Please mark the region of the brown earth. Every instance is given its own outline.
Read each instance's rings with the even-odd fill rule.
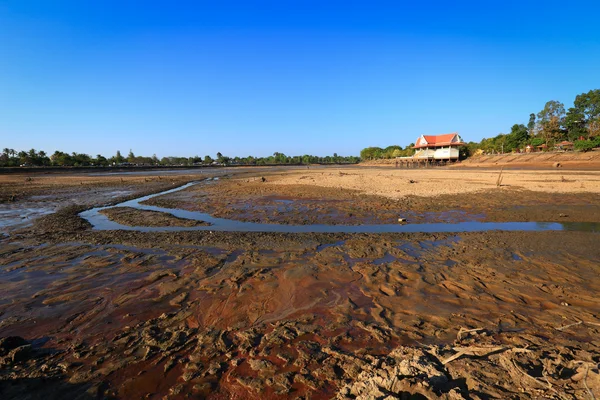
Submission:
[[[264,182],[260,179],[234,178],[211,184],[197,185],[183,191],[153,198],[145,203],[151,205],[205,212],[218,217],[245,221],[287,224],[336,224],[353,225],[387,223],[396,223],[400,217],[412,223],[433,222],[489,221],[500,222],[520,221],[558,222],[600,222],[600,173],[579,173],[563,174],[532,172],[502,172],[502,184],[495,186],[500,172],[449,171],[445,170],[389,171],[377,169],[346,168],[342,170],[311,170],[267,175]]]
[[[497,168],[503,167],[509,169],[529,170],[533,169],[540,170],[571,170],[575,171],[590,170],[600,171],[600,149],[594,149],[593,151],[585,152],[570,151],[556,152],[514,153],[483,155],[476,155],[462,161],[448,164],[448,168],[457,169],[480,168],[480,169]],[[374,166],[395,167],[396,163],[396,159],[383,159],[361,162],[358,166],[372,167]]]
[[[114,207],[99,211],[104,215],[108,216],[110,220],[117,222],[123,225],[132,226],[147,226],[151,227],[162,226],[167,226],[171,227],[176,226],[187,227],[211,225],[205,222],[180,218],[172,215],[160,212],[147,210],[140,210],[129,207]]]
[[[460,164],[461,167],[486,167],[491,165],[502,166],[509,168],[545,168],[560,169],[583,170],[600,170],[600,149],[596,149],[588,152],[578,152],[574,151],[560,152],[513,153],[490,155],[481,155],[471,157]]]
[[[497,232],[452,234],[287,234],[208,232],[145,233],[126,231],[94,231],[76,215],[82,207],[72,207],[38,219],[32,228],[10,229],[0,240],[0,375],[0,399],[27,398],[257,398],[443,398],[447,399],[532,398],[581,399],[600,395],[600,300],[598,233],[574,232]],[[359,218],[394,212],[395,199],[313,183],[294,186],[284,180],[298,177],[263,174],[267,182],[246,178],[195,187],[173,202],[198,208],[201,200],[218,212],[227,213],[217,202],[246,202],[248,214],[280,199],[293,200],[287,214],[296,214],[295,201],[305,202],[311,217],[337,224],[350,218],[345,214],[333,215],[321,201],[329,199],[335,210],[353,210]],[[553,216],[556,211],[589,206],[589,220],[598,220],[593,193],[553,193],[496,188],[494,193],[413,199],[421,213],[450,203],[480,212],[505,203],[507,211],[524,202]],[[139,192],[162,189],[145,181]],[[259,211],[254,219],[274,218],[272,213]],[[77,190],[58,186],[52,190]],[[542,203],[544,194],[553,198]],[[280,220],[294,221],[293,215]]]

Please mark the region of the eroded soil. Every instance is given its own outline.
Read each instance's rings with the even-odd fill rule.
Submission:
[[[80,205],[37,219],[33,225],[0,238],[0,398],[16,398],[250,398],[390,398],[400,397],[462,399],[514,398],[589,398],[600,395],[600,343],[597,338],[600,331],[600,254],[598,234],[581,232],[496,232],[461,234],[299,234],[204,232],[147,233],[123,231],[94,231],[77,216]],[[324,198],[343,204],[343,195],[356,200],[357,207],[348,206],[358,217],[385,214],[385,208],[361,209],[379,197],[342,191],[328,192],[301,187],[259,192],[266,182],[249,180],[256,192],[233,192],[234,181],[197,188],[187,200],[203,194],[207,204],[226,212],[216,204],[239,197],[248,204],[261,204],[259,196],[277,196],[308,201],[316,207],[305,213],[315,219],[327,209],[316,200]],[[567,204],[537,205],[550,213]],[[479,211],[481,198],[476,197],[467,205]],[[513,194],[504,198],[510,204]]]

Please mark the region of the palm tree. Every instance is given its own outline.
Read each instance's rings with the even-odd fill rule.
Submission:
[[[19,161],[22,164],[26,164],[28,160],[27,155],[28,154],[24,151],[21,151],[18,153]]]

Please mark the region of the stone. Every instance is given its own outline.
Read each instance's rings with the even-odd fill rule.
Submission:
[[[20,346],[10,351],[8,356],[14,364],[15,363],[27,360],[30,357],[32,348],[31,349],[31,345],[27,344],[26,345]]]
[[[21,337],[17,336],[7,336],[9,337],[0,338],[0,356],[3,356],[7,354],[12,350],[18,347],[26,345],[27,341]]]

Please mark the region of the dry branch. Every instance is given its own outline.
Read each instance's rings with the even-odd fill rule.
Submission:
[[[599,326],[600,328],[600,323],[589,322],[585,321],[578,321],[578,322],[566,325],[565,326],[555,327],[556,330],[562,331],[566,329],[575,326],[582,325]]]
[[[567,325],[559,327],[557,327],[554,329],[561,331],[568,328],[579,325],[583,324],[583,321],[581,321]]]
[[[499,187],[500,187],[502,183],[503,177],[502,175],[503,171],[503,167],[501,167],[498,178],[497,177],[496,186]]]
[[[508,348],[504,346],[490,347],[477,347],[473,346],[471,347],[454,347],[453,350],[457,352],[457,353],[441,361],[442,364],[444,365],[463,356],[470,356],[483,357],[495,353],[508,350]]]
[[[482,328],[466,329],[462,327],[461,326],[457,334],[457,341],[459,341],[462,339],[462,335],[467,333],[471,333],[485,330],[485,328]]]

